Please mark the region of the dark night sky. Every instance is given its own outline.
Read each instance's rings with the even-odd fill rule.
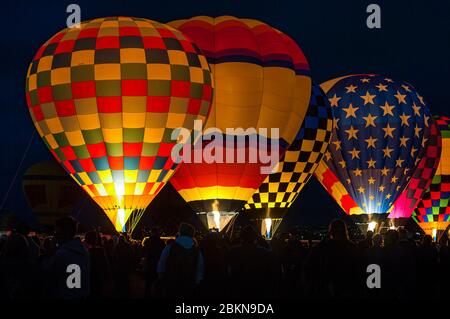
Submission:
[[[39,46],[50,37],[65,26],[67,4],[74,3],[80,4],[82,20],[98,17],[119,15],[143,17],[163,22],[199,15],[233,15],[240,17],[259,19],[285,32],[297,41],[305,52],[312,69],[314,80],[319,83],[338,76],[354,73],[378,73],[407,81],[414,85],[426,99],[434,114],[450,114],[448,99],[448,84],[450,77],[450,1],[397,0],[393,1],[372,0],[368,1],[282,0],[262,1],[229,0],[141,1],[88,0],[46,1],[7,0],[2,2],[1,41],[0,59],[2,68],[0,102],[1,134],[2,152],[0,158],[0,200],[2,200],[11,182],[34,129],[26,106],[24,90],[26,72],[28,65]],[[339,214],[337,206],[316,181],[312,180],[305,188],[289,214],[289,220],[306,224],[320,224]],[[33,163],[50,158],[50,154],[36,134],[8,198],[5,207],[25,215],[30,214],[22,194],[20,179],[25,169]],[[381,30],[367,29],[366,24],[366,6],[370,3],[380,4],[382,11],[382,26]]]

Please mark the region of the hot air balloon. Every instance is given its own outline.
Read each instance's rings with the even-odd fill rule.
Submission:
[[[282,161],[280,161],[277,172],[269,175],[254,194],[244,207],[243,212],[251,219],[258,221],[260,225],[261,235],[268,239],[272,238],[286,213],[312,175],[326,150],[331,137],[332,125],[332,112],[325,94],[318,85],[313,85],[308,109],[304,120],[300,129],[297,134],[295,139],[286,152]]]
[[[445,116],[435,117],[436,123],[442,137],[442,149],[438,167],[429,187],[417,205],[412,217],[426,233],[433,236],[436,241],[439,234],[446,230],[450,224],[450,209],[449,205],[450,191],[450,118]]]
[[[326,93],[333,108],[334,126],[334,132],[331,143],[324,158],[325,164],[338,179],[352,199],[369,218],[380,216],[385,217],[392,205],[407,185],[417,165],[421,159],[430,127],[430,114],[428,108],[423,99],[411,84],[400,81],[395,81],[380,75],[359,74],[342,77],[323,83],[322,87]]]
[[[198,163],[183,163],[171,181],[172,185],[191,206],[208,227],[222,229],[237,213],[250,198],[266,177],[270,171],[262,173],[262,168],[265,164],[259,156],[254,161],[249,160],[251,155],[279,145],[278,152],[270,152],[271,156],[276,155],[277,161],[293,141],[306,113],[311,90],[311,82],[308,63],[300,48],[293,40],[283,33],[260,21],[224,16],[215,18],[200,16],[185,20],[170,22],[169,25],[177,28],[196,42],[205,54],[211,67],[215,89],[212,111],[208,119],[204,133],[208,136],[219,136],[224,142],[216,146],[215,152],[222,154],[214,161]],[[270,135],[263,130],[279,129],[279,137]],[[203,139],[200,149],[207,150],[211,141]],[[241,128],[241,133],[237,130],[228,133],[226,128]],[[259,146],[254,145],[255,140],[259,142]],[[232,141],[230,146],[225,140]],[[267,146],[260,142],[267,141]]]
[[[178,163],[171,156],[171,151],[177,141],[172,139],[172,132],[178,128],[192,129],[196,119],[205,119],[209,112],[212,98],[212,85],[210,69],[206,60],[196,45],[179,31],[171,27],[157,22],[139,18],[121,17],[109,17],[96,19],[81,23],[79,28],[66,28],[51,38],[40,48],[29,66],[26,83],[26,96],[31,116],[37,130],[53,155],[64,168],[105,212],[118,231],[132,231],[136,223],[127,227],[127,219],[133,214],[136,220],[172,175]]]
[[[26,171],[22,179],[22,186],[27,202],[35,215],[40,225],[45,227],[49,227],[53,226],[56,220],[64,216],[68,216],[73,211],[75,207],[83,198],[83,192],[77,185],[55,161],[43,161],[29,167]]]
[[[442,141],[440,132],[433,118],[430,121],[430,127],[429,136],[425,137],[426,141],[423,156],[415,169],[408,185],[394,203],[389,214],[389,218],[394,221],[394,226],[398,226],[405,223],[411,216],[415,208],[430,185],[439,163],[441,154]]]

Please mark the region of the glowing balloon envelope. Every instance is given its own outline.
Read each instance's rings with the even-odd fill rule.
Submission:
[[[442,137],[442,149],[439,164],[431,183],[422,198],[418,203],[412,217],[427,234],[431,235],[439,233],[445,230],[450,224],[450,209],[449,205],[450,193],[450,118],[445,116],[435,117],[436,123]]]
[[[172,130],[181,127],[192,129],[195,119],[205,119],[210,109],[212,94],[212,83],[210,70],[207,61],[195,44],[176,29],[157,22],[139,18],[121,17],[109,17],[96,19],[81,23],[79,28],[66,28],[51,38],[40,48],[29,66],[26,83],[26,95],[30,113],[36,129],[54,156],[65,169],[105,212],[118,231],[125,231],[128,218],[132,215],[139,217],[148,205],[172,175],[177,165],[171,157],[171,151],[176,142],[171,138]],[[132,232],[135,223],[127,229]]]
[[[262,162],[260,158],[253,162],[248,161],[250,152],[262,150],[249,141],[267,139],[270,145],[278,142],[280,146],[278,157],[284,153],[289,145],[293,141],[305,115],[311,91],[311,82],[308,63],[301,50],[293,40],[283,33],[260,21],[224,16],[215,18],[201,16],[168,23],[177,28],[196,42],[205,54],[211,67],[215,88],[213,107],[205,128],[206,135],[222,134],[223,140],[230,139],[235,141],[244,136],[246,142],[240,145],[236,143],[230,147],[224,143],[215,149],[223,154],[219,161],[197,163],[193,162],[182,164],[171,181],[172,185],[191,206],[197,214],[202,214],[213,228],[217,223],[222,226],[238,212],[268,175],[261,173]],[[247,160],[230,162],[226,155],[228,151],[244,153]],[[260,130],[279,128],[279,137],[275,138]],[[226,133],[226,129],[242,128],[243,132]],[[253,129],[257,130],[246,137],[244,131]],[[209,141],[201,145],[203,150],[208,149]],[[220,223],[213,222],[222,219]]]
[[[426,137],[426,145],[424,149],[424,153],[413,174],[408,185],[397,199],[393,205],[389,215],[389,219],[399,219],[410,218],[417,205],[429,187],[431,183],[439,164],[441,154],[442,140],[440,132],[434,119],[431,119],[430,131],[430,135]]]
[[[393,80],[379,75],[361,74],[338,78],[327,82],[321,85],[326,93],[333,108],[334,126],[334,132],[330,146],[324,158],[325,164],[339,180],[347,192],[360,208],[369,215],[387,213],[395,201],[407,185],[421,157],[430,128],[430,114],[427,106],[414,87],[405,82]]]

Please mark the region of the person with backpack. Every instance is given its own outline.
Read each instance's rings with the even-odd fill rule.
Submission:
[[[157,272],[162,282],[163,288],[163,296],[167,298],[193,298],[197,287],[203,278],[204,274],[204,260],[196,242],[194,239],[195,231],[194,227],[186,223],[181,223],[179,227],[179,234],[175,241],[165,247],[161,254],[157,268]]]

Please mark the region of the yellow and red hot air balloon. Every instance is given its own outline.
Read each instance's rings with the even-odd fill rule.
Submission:
[[[225,133],[227,128],[241,128],[245,130],[252,128],[258,131],[249,136],[244,145],[228,147],[224,143],[220,148],[224,153],[221,160],[210,163],[183,163],[171,181],[172,185],[191,206],[195,212],[209,221],[209,227],[221,229],[249,199],[266,177],[261,171],[263,164],[260,160],[253,162],[228,162],[225,153],[232,151],[245,153],[247,159],[250,152],[257,150],[249,140],[268,138],[270,144],[279,143],[280,147],[278,156],[283,154],[294,139],[302,123],[308,105],[311,89],[311,82],[307,60],[298,45],[285,34],[260,21],[227,16],[215,17],[198,16],[190,19],[170,22],[169,25],[177,28],[197,43],[206,56],[211,67],[215,89],[213,106],[204,131],[209,134],[221,133],[224,141],[228,138],[234,141],[245,135],[241,133]],[[258,130],[263,129],[279,128],[279,137],[273,137]],[[205,142],[201,145],[206,149],[209,143]]]
[[[195,44],[179,31],[167,25],[145,19],[126,17],[110,17],[96,19],[81,23],[79,28],[68,28],[59,32],[47,41],[38,51],[29,67],[26,82],[26,95],[30,113],[36,129],[56,159],[87,193],[96,201],[119,231],[125,230],[129,215],[140,215],[172,175],[177,165],[171,157],[171,151],[176,142],[171,139],[172,130],[182,127],[192,130],[195,119],[205,119],[210,109],[212,94],[211,73],[206,59]],[[135,224],[127,228],[131,232]]]

